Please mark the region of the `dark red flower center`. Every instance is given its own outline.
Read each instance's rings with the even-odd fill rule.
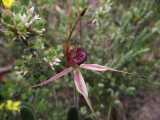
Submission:
[[[87,55],[86,51],[82,48],[73,48],[75,49],[71,49],[68,54],[67,57],[67,61],[69,64],[70,65],[79,65],[83,63],[87,60]]]

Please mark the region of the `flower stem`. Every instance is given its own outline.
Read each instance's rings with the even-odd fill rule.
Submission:
[[[69,41],[71,39],[73,32],[75,29],[77,25],[86,12],[87,10],[87,8],[84,8],[80,13],[78,16],[77,21],[76,19],[75,23],[71,29],[71,30],[67,39],[65,40]]]
[[[110,120],[111,116],[112,108],[112,102],[109,106],[107,118],[107,120]]]

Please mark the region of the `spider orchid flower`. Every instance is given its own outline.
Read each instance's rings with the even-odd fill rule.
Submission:
[[[60,72],[48,79],[49,80],[43,81],[39,84],[33,86],[33,88],[38,87],[40,87],[48,84],[72,72],[73,72],[74,77],[74,81],[77,91],[83,96],[85,100],[92,112],[93,112],[93,109],[91,105],[90,101],[88,97],[88,92],[87,87],[85,83],[84,79],[80,71],[80,68],[94,71],[103,72],[108,71],[112,71],[126,73],[126,72],[115,70],[117,69],[112,69],[112,68],[96,64],[87,64],[83,63],[87,60],[87,55],[86,51],[82,48],[77,48],[69,51],[67,55],[67,61],[69,65],[70,66],[66,68]]]

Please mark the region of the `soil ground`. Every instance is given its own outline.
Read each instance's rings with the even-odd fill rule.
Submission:
[[[125,97],[122,101],[124,102],[122,102],[124,107],[125,113],[125,119],[128,120],[160,120],[160,94],[158,90],[153,90],[149,91],[141,90],[134,98],[132,97]]]

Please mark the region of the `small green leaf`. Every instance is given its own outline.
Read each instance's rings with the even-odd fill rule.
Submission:
[[[29,106],[25,105],[23,105],[20,112],[21,114],[21,116],[22,120],[35,120],[35,115],[34,117],[33,111]]]

